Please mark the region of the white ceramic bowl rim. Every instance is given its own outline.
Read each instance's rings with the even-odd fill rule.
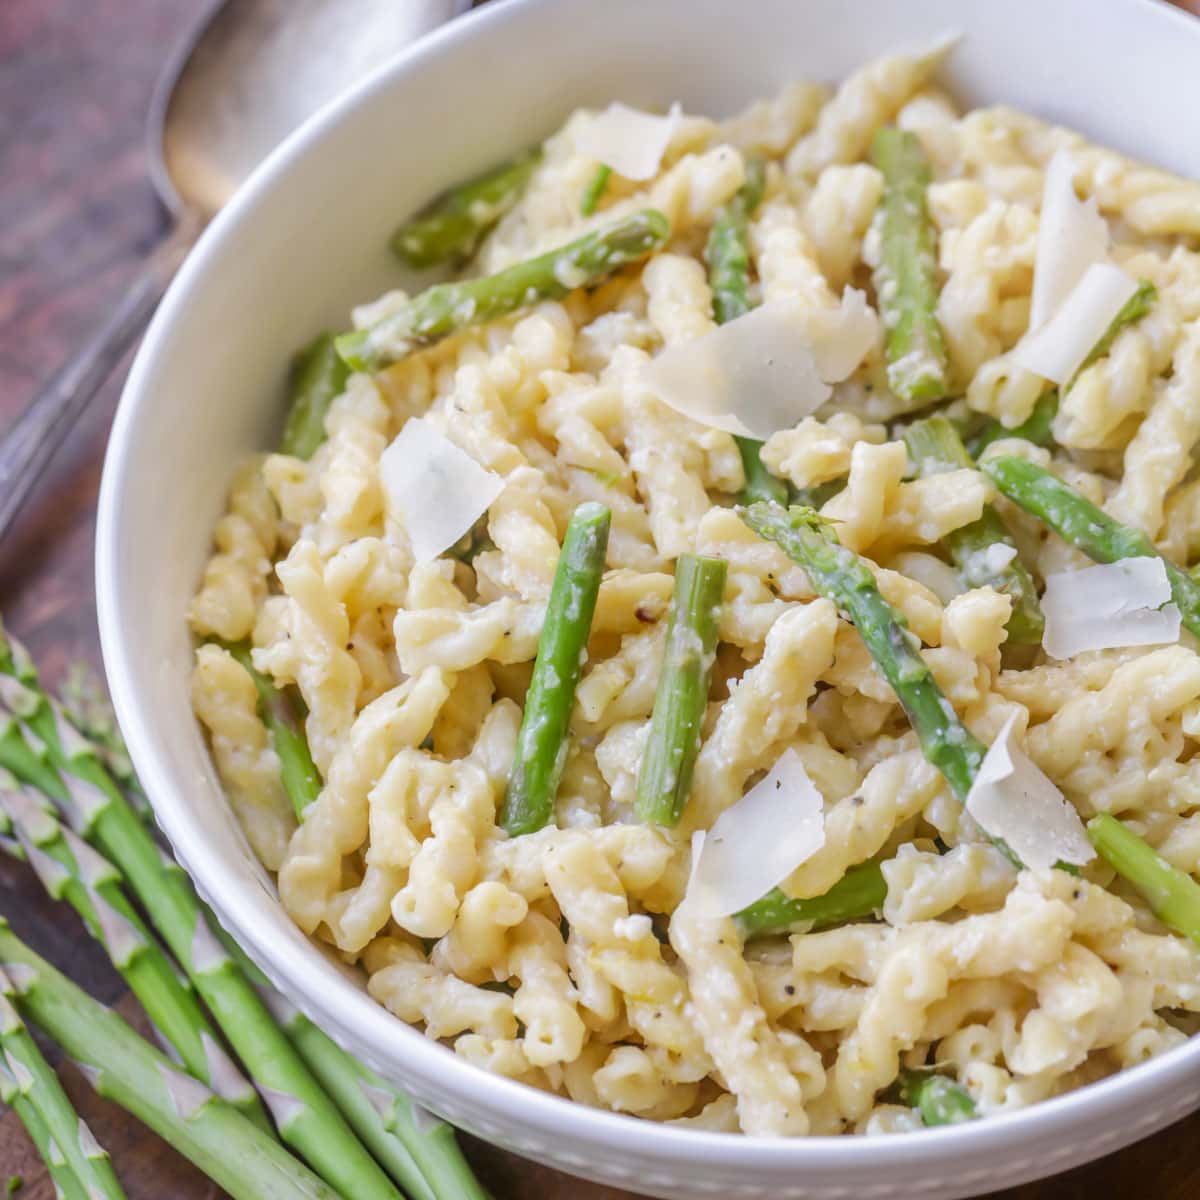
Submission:
[[[189,854],[192,839],[203,832],[181,804],[170,803],[156,807],[161,826],[201,891],[235,932],[246,950],[309,1016],[329,1030],[340,1021],[352,1023],[363,1041],[406,1074],[460,1094],[488,1092],[490,1106],[544,1136],[611,1152],[615,1146],[661,1160],[678,1159],[749,1170],[771,1164],[796,1170],[852,1164],[906,1171],[1010,1150],[1029,1134],[1094,1124],[1125,1114],[1127,1127],[1154,1128],[1156,1096],[1200,1071],[1200,1039],[1071,1093],[975,1123],[878,1138],[818,1137],[772,1140],[679,1128],[591,1108],[484,1071],[406,1025],[348,982],[339,994],[314,994],[308,989],[304,962],[282,953],[231,917],[229,900],[243,887],[219,859]],[[203,235],[162,302],[132,367],[112,431],[99,501],[96,558],[98,615],[109,687],[135,765],[152,799],[170,790],[166,760],[139,698],[132,667],[138,650],[123,628],[116,538],[122,483],[130,469],[131,434],[150,398],[144,384],[165,333],[185,311],[193,283],[203,275],[225,236],[257,202],[258,195],[351,110],[399,75],[426,61],[454,54],[457,45],[508,19],[512,9],[548,9],[574,0],[494,0],[425,39],[306,123],[267,159]],[[1181,37],[1196,38],[1191,19],[1159,0],[1120,0],[1158,9],[1179,20]]]

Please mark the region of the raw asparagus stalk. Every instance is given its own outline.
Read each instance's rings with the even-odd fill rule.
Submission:
[[[99,1004],[21,942],[0,917],[0,960],[17,990],[20,1009],[78,1063],[99,1095],[118,1103],[196,1164],[205,1174],[237,1200],[338,1200],[338,1195],[272,1139],[198,1081],[178,1070],[165,1055],[138,1036],[118,1015]],[[340,1194],[357,1197],[359,1193],[347,1190]],[[103,1195],[121,1196],[119,1189]]]
[[[307,461],[325,439],[325,418],[333,400],[345,390],[349,370],[337,352],[334,335],[326,332],[320,334],[297,355],[292,367],[290,403],[280,444],[281,452]]]
[[[1087,822],[1087,833],[1096,850],[1116,871],[1139,891],[1157,917],[1172,929],[1200,944],[1200,885],[1187,874],[1166,862],[1157,852],[1126,825],[1109,814],[1099,814]]]
[[[391,249],[406,265],[419,269],[449,261],[460,262],[470,257],[484,237],[519,200],[541,158],[540,150],[526,152],[494,169],[446,192],[415,218],[399,226],[391,240]]]
[[[174,1049],[185,1069],[226,1099],[269,1134],[271,1124],[254,1090],[226,1055],[219,1038],[194,997],[127,900],[120,886],[120,875],[108,861],[61,824],[33,795],[23,791],[6,771],[0,770],[0,804],[10,819],[23,853],[51,897],[68,902],[80,915],[92,936],[99,941],[163,1038]]]
[[[713,301],[714,314],[718,323],[723,324],[749,312],[752,306],[750,295],[750,253],[748,241],[748,219],[761,201],[765,186],[765,161],[753,156],[746,164],[746,181],[730,201],[716,215],[705,252]],[[782,505],[788,501],[787,486],[768,471],[761,458],[762,442],[752,438],[735,436],[744,469],[745,482],[739,497],[740,503],[751,503],[757,500],[774,500]]]
[[[1018,556],[1001,565],[990,565],[988,550],[995,545],[1007,546],[1016,552],[1017,546],[1003,520],[991,504],[985,504],[979,519],[949,533],[943,540],[964,584],[971,588],[987,586],[1008,595],[1012,602],[1012,612],[1007,627],[1009,642],[1040,644],[1044,626],[1035,583]],[[905,431],[904,439],[918,475],[923,476],[954,469],[976,468],[953,425],[944,417],[931,417],[914,423]]]
[[[690,789],[696,755],[699,749],[718,634],[720,613],[728,567],[723,559],[684,554],[677,559],[672,604],[663,659],[650,726],[640,765],[634,811],[640,821],[666,826],[676,824],[682,814]]]
[[[841,879],[822,896],[802,899],[791,898],[776,888],[736,915],[737,924],[746,940],[761,936],[826,927],[876,915],[881,910],[887,895],[887,887],[878,861],[870,861],[852,866]]]
[[[259,695],[259,712],[269,731],[274,749],[280,762],[282,780],[285,791],[292,803],[297,818],[302,820],[306,810],[319,796],[322,786],[320,774],[312,758],[304,731],[304,715],[296,698],[275,686],[275,682],[254,668],[249,648],[244,642],[224,646],[252,678]]]
[[[901,1101],[918,1111],[924,1124],[929,1127],[955,1124],[973,1120],[978,1116],[976,1106],[969,1092],[955,1080],[929,1071],[906,1070],[901,1072],[898,1083]]]
[[[943,333],[937,319],[936,234],[928,214],[926,193],[932,174],[916,135],[893,127],[882,127],[875,132],[871,154],[872,162],[884,175],[884,190],[880,205],[880,261],[873,278],[886,331],[887,376],[891,391],[904,400],[915,403],[936,401],[948,393],[948,363]]]
[[[596,169],[582,197],[580,208],[580,214],[586,217],[593,215],[606,188],[612,173],[612,167],[606,164],[601,164]]]
[[[0,1103],[9,1105],[17,1115],[40,1156],[55,1187],[57,1200],[89,1200],[85,1190],[67,1162],[65,1157],[38,1110],[21,1092],[16,1080],[0,1055]],[[6,1186],[5,1196],[15,1194],[23,1184],[19,1177],[11,1175]]]
[[[1097,562],[1108,563],[1131,557],[1160,557],[1151,540],[1143,531],[1120,523],[1050,472],[1034,463],[1013,456],[998,456],[981,463],[980,467],[1004,495],[1042,521],[1067,541]],[[1200,584],[1181,568],[1164,558],[1165,567],[1173,598],[1180,611],[1183,624],[1196,636],[1200,636]]]
[[[240,972],[252,982],[293,1045],[372,1154],[413,1200],[438,1200],[452,1196],[468,1200],[485,1200],[485,1196],[458,1146],[453,1127],[415,1106],[413,1102],[342,1050],[288,1001],[272,989],[267,978],[210,916],[210,923]],[[304,771],[283,771],[283,783],[298,813],[308,800]],[[103,715],[108,701],[101,690],[95,688],[89,711]],[[111,723],[111,745],[123,752],[125,748],[114,718]],[[303,760],[312,761],[300,724],[294,734],[300,741]],[[186,877],[177,863],[163,864],[186,884]],[[272,686],[263,676],[263,685]]]
[[[10,675],[6,691],[11,708],[15,686],[23,687],[34,703],[24,700],[22,723],[38,737],[53,769],[39,779],[25,778],[16,759],[3,759],[12,738],[0,735],[0,763],[55,800],[70,818],[75,830],[116,865],[200,995],[266,1100],[282,1138],[304,1156],[327,1182],[347,1197],[397,1200],[398,1193],[355,1136],[272,1019],[255,990],[221,947],[186,876],[167,860],[87,742],[27,673],[27,682],[18,685]],[[14,667],[10,639],[0,633],[0,672]]]
[[[70,666],[58,697],[68,718],[82,734],[90,740],[97,749],[98,755],[111,774],[143,815],[148,815],[148,804],[130,759],[127,748],[116,721],[115,713],[102,684],[87,663],[78,662]]]
[[[374,371],[390,365],[415,349],[475,324],[486,322],[547,299],[559,299],[577,288],[601,281],[622,266],[646,257],[665,243],[671,231],[668,219],[657,210],[646,210],[631,215],[554,250],[485,277],[435,285],[411,299],[408,303],[370,328],[341,335],[335,340],[339,355],[355,370]]]
[[[501,826],[512,836],[540,830],[553,819],[554,803],[568,749],[567,732],[576,688],[582,668],[604,566],[612,512],[599,503],[587,502],[575,509],[565,535],[550,594],[501,815]]]
[[[125,1194],[106,1153],[97,1143],[84,1122],[78,1117],[52,1069],[43,1057],[15,1006],[15,999],[22,990],[25,976],[19,959],[15,963],[0,942],[0,1042],[7,1068],[19,1093],[40,1118],[48,1139],[45,1160],[48,1165],[60,1156],[49,1147],[51,1142],[65,1161],[65,1169],[76,1178],[89,1200],[124,1200]],[[0,939],[7,932],[7,922],[0,916]]]

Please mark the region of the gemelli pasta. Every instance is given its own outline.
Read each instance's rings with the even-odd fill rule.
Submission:
[[[364,305],[327,356],[335,373],[319,446],[260,456],[238,467],[189,616],[197,646],[191,693],[232,806],[295,923],[362,971],[374,999],[470,1061],[534,1087],[635,1117],[755,1136],[900,1132],[1025,1106],[1130,1066],[1185,1039],[1200,1008],[1200,757],[1200,615],[1186,570],[1200,553],[1194,456],[1200,433],[1200,188],[1011,108],[959,111],[933,80],[945,48],[872,62],[834,89],[800,83],[724,122],[677,112],[650,120],[579,111],[531,158],[472,185],[489,203],[428,214],[396,235],[400,256],[466,259],[458,281]],[[1096,600],[1094,648],[1059,661],[1037,599],[1050,575],[1161,552],[1165,590],[1148,600],[1116,581]],[[759,786],[787,751],[821,797],[820,821],[784,862],[750,849],[788,821],[795,797]],[[761,901],[731,912],[691,878],[722,814],[721,857]],[[682,348],[714,377],[694,407],[655,387],[657,355]],[[647,178],[627,179],[586,152],[624,126],[655,138],[632,159],[658,163]],[[1069,285],[1047,323],[1031,329],[1033,285],[1053,271]],[[1034,370],[1033,335],[1085,365],[1059,380]],[[787,377],[751,331],[759,309],[787,336]],[[1052,201],[1082,248],[1070,254],[1038,237]],[[1177,636],[1145,635],[1131,612],[1165,607],[1178,608]],[[314,784],[303,804],[292,782],[299,746]],[[271,692],[302,718],[285,741]],[[1045,864],[1015,848],[1053,836]],[[1055,820],[1030,829],[1033,790]],[[951,1106],[930,1101],[929,1080],[954,1088]],[[396,439],[420,429],[420,463]],[[426,496],[398,484],[419,466]]]

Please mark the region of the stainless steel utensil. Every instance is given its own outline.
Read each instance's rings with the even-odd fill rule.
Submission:
[[[98,328],[44,386],[0,442],[0,539],[4,536],[56,448],[152,314],[171,277],[204,226],[258,163],[309,115],[426,32],[471,6],[471,0],[225,0],[208,6],[168,60],[156,86],[147,124],[147,148],[153,184],[174,225]]]

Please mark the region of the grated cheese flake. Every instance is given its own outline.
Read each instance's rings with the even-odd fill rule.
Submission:
[[[577,152],[609,167],[624,178],[635,181],[649,180],[656,175],[681,118],[681,109],[678,103],[673,104],[665,117],[648,113],[615,101],[606,109],[583,120],[574,134],[574,145]]]
[[[1174,643],[1180,638],[1181,615],[1173,599],[1164,561],[1156,557],[1137,557],[1048,576],[1041,604],[1045,618],[1044,649],[1053,659],[1067,659],[1088,650]]]
[[[1097,263],[1090,266],[1062,304],[1041,327],[1026,335],[1012,351],[1013,361],[1026,369],[1062,386],[1073,379],[1091,350],[1100,340],[1113,320],[1137,289],[1137,282],[1123,270],[1109,263]]]
[[[430,562],[462,538],[490,506],[504,488],[503,479],[484,468],[423,418],[410,418],[380,458],[380,474],[388,516],[397,519],[409,536],[416,564]]]
[[[809,777],[798,754],[790,748],[779,757],[766,776],[720,816],[706,835],[701,830],[693,836],[692,870],[685,899],[707,915],[718,916],[734,914],[761,898],[819,850],[825,842],[822,796]]]
[[[704,425],[736,435],[764,440],[816,411],[831,395],[830,383],[839,382],[854,371],[878,339],[878,320],[861,293],[848,288],[838,309],[817,311],[792,298],[775,300],[691,340],[671,346],[651,360],[642,371],[642,380],[667,406]]]
[[[966,799],[966,810],[989,835],[1002,839],[1027,868],[1046,871],[1060,862],[1084,865],[1096,856],[1078,813],[1054,783],[1018,748],[1014,729],[1017,713],[1013,712],[988,750]]]
[[[1043,326],[1060,307],[1091,265],[1108,261],[1109,229],[1094,200],[1080,201],[1074,189],[1075,162],[1067,151],[1059,151],[1052,158],[1046,169],[1039,224],[1029,328],[1032,332]]]

